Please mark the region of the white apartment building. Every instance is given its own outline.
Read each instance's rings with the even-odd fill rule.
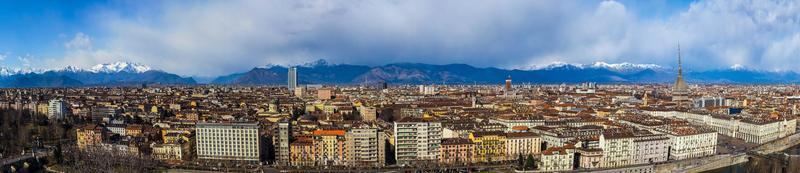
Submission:
[[[62,99],[53,99],[48,102],[48,118],[51,119],[56,119],[60,120],[65,118],[69,112],[68,107],[64,100]]]
[[[574,149],[569,148],[555,147],[546,149],[541,156],[540,161],[538,166],[540,171],[567,171],[573,169],[573,165],[575,154]]]
[[[395,156],[397,163],[402,165],[411,164],[426,164],[438,162],[438,158],[440,149],[442,134],[442,129],[441,122],[433,118],[427,117],[421,118],[406,117],[394,122]]]
[[[601,164],[601,167],[616,167],[629,165],[653,163],[664,162],[668,160],[669,138],[662,134],[654,134],[644,131],[639,131],[637,132],[607,132],[600,136],[600,147],[603,151],[603,156]]]
[[[772,119],[762,119],[756,118],[751,115],[738,115],[734,116],[728,115],[713,115],[709,113],[696,113],[672,111],[644,111],[652,115],[667,117],[673,117],[687,120],[694,123],[703,124],[720,134],[744,140],[753,143],[761,144],[780,138],[796,133],[797,121],[795,118],[789,119],[774,120]]]
[[[197,155],[199,159],[229,160],[244,161],[259,161],[260,154],[259,135],[259,125],[256,123],[197,123],[196,128],[196,139]]]
[[[679,126],[677,127],[667,127],[658,129],[658,131],[665,133],[670,139],[671,146],[670,151],[670,160],[678,160],[708,156],[716,155],[717,139],[717,133],[713,131],[700,128],[701,127],[687,126]]]

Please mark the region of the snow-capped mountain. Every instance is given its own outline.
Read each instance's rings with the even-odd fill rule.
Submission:
[[[61,68],[45,70],[28,68],[24,69],[15,69],[0,67],[0,87],[61,87],[84,86],[111,85],[127,85],[150,84],[195,84],[194,79],[173,74],[157,70],[153,70],[148,66],[136,63],[126,62],[115,62],[113,63],[99,64],[87,69],[74,66],[66,66]]]
[[[115,73],[119,72],[138,73],[143,73],[152,69],[148,66],[136,63],[126,62],[115,62],[113,63],[99,64],[94,66],[87,70],[88,71],[98,73]]]
[[[656,70],[662,70],[667,68],[654,64],[637,64],[625,62],[621,63],[609,63],[600,61],[589,64],[569,63],[558,61],[557,61],[544,65],[535,65],[524,68],[521,70],[548,70],[558,68],[566,68],[571,67],[580,69],[591,68],[598,68],[621,72],[634,72],[643,70],[647,69]]]
[[[621,63],[608,63],[600,61],[593,63],[590,67],[596,68],[600,68],[611,69],[617,71],[625,71],[638,70],[651,69],[655,70],[664,69],[664,67],[654,64],[637,64],[625,62]]]

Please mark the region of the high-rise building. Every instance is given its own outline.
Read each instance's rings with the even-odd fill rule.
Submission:
[[[346,131],[346,146],[347,150],[346,153],[349,166],[368,166],[379,167],[385,165],[385,141],[386,141],[384,133],[376,124],[356,124],[350,129]]]
[[[289,91],[294,91],[294,90],[297,86],[297,67],[290,67],[288,71],[288,82],[287,86]]]
[[[260,158],[259,127],[258,123],[197,123],[196,128],[197,137],[196,140],[197,155],[199,159],[227,160],[238,161],[245,161],[258,162]]]
[[[290,141],[291,129],[290,122],[285,119],[278,122],[278,134],[272,139],[274,140],[275,152],[276,161],[278,165],[290,165],[290,145],[289,147]]]
[[[438,157],[440,153],[440,147],[442,135],[442,130],[441,121],[430,117],[419,118],[413,117],[405,117],[394,122],[395,157],[398,164],[404,165],[413,164],[429,164],[439,161]]]
[[[689,88],[685,81],[684,81],[682,73],[682,65],[681,58],[680,47],[678,44],[678,73],[677,78],[674,85],[672,89],[672,100],[678,102],[683,102],[690,101],[688,96],[689,94]]]
[[[504,91],[507,92],[511,91],[512,83],[512,79],[510,75],[506,78],[505,82],[505,86]]]
[[[69,112],[68,107],[63,99],[53,99],[49,101],[48,106],[48,118],[51,119],[56,119],[60,120],[65,118]]]

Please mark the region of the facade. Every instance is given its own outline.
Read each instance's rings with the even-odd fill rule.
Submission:
[[[290,148],[291,152],[290,157],[290,162],[292,166],[314,166],[317,164],[315,160],[317,156],[316,147],[312,138],[308,137],[301,137],[296,140],[290,144]]]
[[[287,79],[288,77],[288,83],[287,85],[288,91],[295,91],[295,88],[297,88],[297,67],[290,67],[288,70]]]
[[[375,121],[377,118],[377,109],[374,107],[370,107],[362,106],[361,108],[360,106],[359,112],[362,117],[362,120],[365,121]]]
[[[345,136],[346,132],[343,130],[314,130],[313,135],[314,145],[316,149],[316,159],[317,165],[347,165],[347,150]]]
[[[602,167],[615,167],[639,164],[649,164],[663,162],[667,161],[669,154],[670,141],[668,137],[662,134],[653,134],[646,131],[637,131],[635,132],[626,131],[622,132],[605,132],[600,137],[600,148],[604,151],[601,166]]]
[[[196,128],[197,134],[196,139],[197,155],[199,159],[227,160],[242,161],[252,161],[256,162],[260,160],[259,126],[257,123],[197,123]]]
[[[348,163],[351,166],[375,166],[377,167],[385,165],[385,142],[386,140],[383,131],[379,130],[378,126],[370,124],[357,124],[346,132],[345,139],[346,137],[346,143]]]
[[[91,124],[80,127],[76,129],[77,145],[78,149],[88,149],[89,147],[98,146],[102,143],[103,139],[107,137],[110,132],[104,127],[97,125]]]
[[[689,112],[669,111],[644,111],[654,116],[673,117],[686,120],[695,123],[702,124],[720,134],[744,140],[748,142],[760,144],[766,143],[773,140],[794,134],[797,126],[797,119],[793,118],[776,119],[760,118],[755,115],[746,114],[734,116],[728,115],[722,115],[696,112],[696,113]]]
[[[291,127],[289,122],[285,120],[278,121],[277,135],[273,139],[276,154],[275,152],[276,161],[278,165],[290,165],[290,143]]]
[[[440,150],[439,163],[446,165],[458,165],[470,163],[474,163],[473,159],[475,145],[469,139],[463,138],[443,138],[442,141]]]
[[[518,156],[537,155],[541,152],[541,140],[540,136],[534,133],[530,132],[519,132],[515,133],[506,133],[507,138],[506,145],[506,153],[508,160],[512,160],[518,158]]]
[[[470,134],[470,139],[475,145],[475,152],[474,157],[475,161],[480,162],[490,162],[503,161],[509,159],[506,154],[506,147],[507,143],[506,134],[502,132],[475,132]]]
[[[553,147],[543,151],[541,156],[538,168],[542,171],[565,171],[572,170],[574,161],[575,153],[573,149],[566,147]]]
[[[671,160],[678,160],[701,157],[716,155],[717,140],[718,141],[716,132],[692,126],[680,126],[676,127],[667,127],[658,130],[666,133],[670,140],[671,144],[669,158]]]
[[[431,162],[437,162],[439,154],[442,135],[442,129],[441,122],[436,119],[428,117],[421,118],[405,117],[394,122],[395,158],[398,164],[404,165],[413,164],[427,164]]]
[[[63,99],[53,99],[48,102],[48,111],[47,111],[49,120],[50,119],[54,119],[61,120],[65,118],[69,113],[69,109],[67,104],[66,103]]]

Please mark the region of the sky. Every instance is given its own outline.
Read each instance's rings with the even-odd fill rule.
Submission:
[[[18,1],[0,1],[0,66],[15,68],[59,68],[69,65],[87,68],[95,64],[125,61],[145,64],[157,69],[186,76],[214,76],[246,71],[254,67],[271,64],[292,65],[323,59],[333,63],[372,65],[405,62],[439,64],[462,63],[480,67],[523,69],[558,62],[589,64],[594,62],[658,64],[667,67],[675,67],[679,43],[686,70],[701,70],[725,68],[737,65],[752,69],[776,71],[800,71],[800,0],[700,0],[694,1],[652,0],[589,0],[585,1],[541,0],[530,1],[522,0],[439,0],[435,1],[411,0],[347,0],[335,1],[323,0],[183,1],[69,1],[42,0]]]

